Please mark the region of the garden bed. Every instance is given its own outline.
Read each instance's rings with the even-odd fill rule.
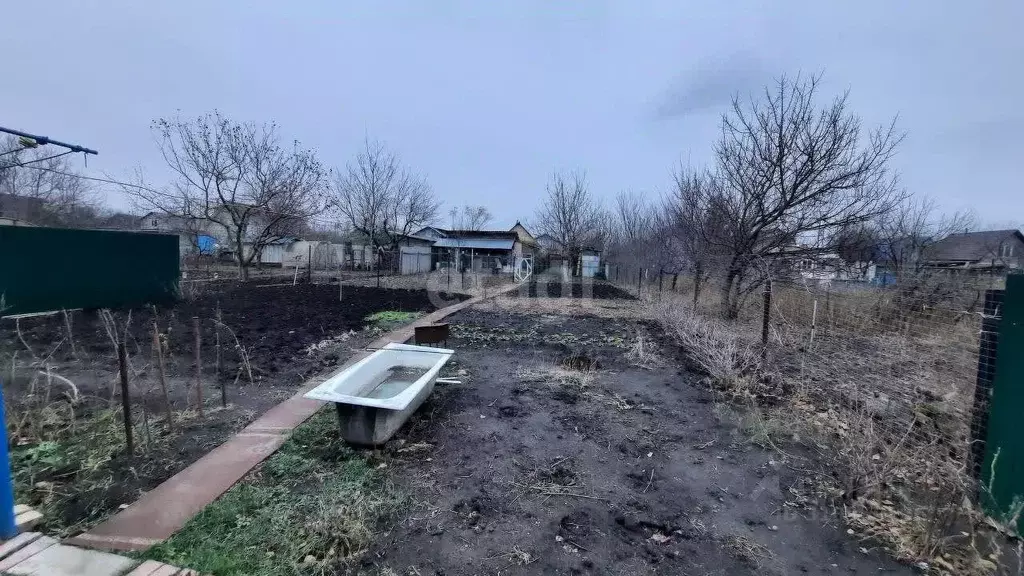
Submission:
[[[608,282],[600,280],[588,280],[574,279],[564,283],[559,277],[546,277],[542,276],[538,279],[534,279],[523,285],[508,295],[515,296],[534,298],[550,297],[554,298],[565,297],[604,300],[635,300],[636,296]]]
[[[464,297],[431,295],[424,290],[392,290],[345,286],[339,302],[338,285],[260,286],[259,282],[213,282],[197,297],[168,308],[78,312],[0,321],[0,355],[8,415],[8,429],[18,501],[34,506],[44,514],[43,531],[62,536],[87,528],[190,464],[271,407],[295,393],[297,387],[319,372],[331,369],[386,330]],[[116,341],[126,344],[135,453],[126,453]],[[152,351],[154,318],[159,329],[173,429],[167,425],[165,404]],[[204,414],[198,415],[193,318],[199,318]],[[219,330],[221,367],[217,368],[215,344]],[[222,389],[226,393],[227,407],[220,406]]]
[[[355,450],[341,442],[329,409],[307,423],[284,449],[147,556],[226,576],[306,574],[686,574],[913,573],[834,526],[830,512],[795,500],[796,461],[754,445],[713,400],[712,394],[679,366],[675,354],[642,324],[594,315],[538,314],[522,299],[519,310],[496,311],[479,305],[450,316],[455,356],[442,373],[457,382],[441,385],[383,450]]]

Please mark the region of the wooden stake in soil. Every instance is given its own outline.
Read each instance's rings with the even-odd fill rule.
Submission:
[[[807,351],[809,352],[813,347],[814,340],[816,331],[816,318],[817,314],[818,302],[816,298],[813,302],[813,306],[811,324],[809,342]]]
[[[118,344],[118,354],[120,378],[122,402],[125,433],[128,454],[134,454],[134,445],[129,392],[129,385],[127,367],[127,354],[125,344],[122,342]]]
[[[67,310],[62,310],[65,324],[66,328],[72,356],[73,358],[77,359],[78,355],[75,346],[71,320],[70,316]]]
[[[216,371],[216,380],[220,383],[221,393],[222,407],[227,408],[227,400],[226,383],[223,379],[223,375],[222,354],[220,340],[221,312],[218,301],[216,313],[215,334]]]
[[[766,282],[763,295],[763,307],[762,330],[762,356],[766,355],[769,336],[770,315],[772,292],[772,283],[769,278]]]
[[[199,417],[203,418],[203,401],[201,375],[201,347],[200,322],[198,317],[193,317],[193,323],[195,342],[195,357],[196,369],[195,382],[197,401],[197,412]]]
[[[173,413],[166,385],[164,363],[157,322],[154,320],[152,324],[153,328],[152,339],[152,344],[155,364],[165,407],[168,431],[173,431]]]
[[[148,393],[143,395],[142,410],[144,428],[145,438],[145,451],[147,452],[151,451],[151,435],[146,404],[148,397]]]

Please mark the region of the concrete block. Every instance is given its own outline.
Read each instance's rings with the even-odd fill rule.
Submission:
[[[17,551],[40,538],[43,534],[32,532],[28,532],[20,534],[14,538],[4,542],[0,547],[0,560],[6,558]]]
[[[46,536],[40,536],[39,538],[15,551],[2,560],[0,560],[0,572],[10,571],[16,565],[36,555],[57,544],[57,540]]]
[[[155,572],[150,576],[176,576],[180,573],[180,569],[173,566],[165,565]]]
[[[13,576],[120,576],[129,570],[137,561],[123,557],[107,553],[54,544],[5,570]]]
[[[35,528],[43,519],[43,515],[35,510],[29,509],[20,513],[16,513],[15,523],[19,532],[28,532]]]
[[[167,566],[166,564],[151,560],[147,560],[126,575],[127,576],[153,576],[156,572],[158,570]]]

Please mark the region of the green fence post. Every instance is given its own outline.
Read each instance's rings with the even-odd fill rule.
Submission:
[[[1019,429],[1020,416],[1024,411],[1024,353],[1024,291],[1024,275],[1010,275],[1007,279],[1001,310],[998,332],[998,342],[994,352],[995,368],[991,393],[989,398],[984,460],[981,471],[980,500],[987,513],[998,521],[1008,521],[1013,511],[1024,499],[1024,438]],[[1017,532],[1024,530],[1024,519],[1018,518]]]

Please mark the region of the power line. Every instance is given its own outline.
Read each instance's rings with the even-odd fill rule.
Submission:
[[[33,169],[70,177],[80,178],[86,180],[139,189],[177,201],[182,199],[177,196],[141,185],[104,178],[89,176],[67,172],[39,166],[26,165],[25,168]],[[341,226],[339,221],[334,221],[318,219],[312,216],[286,212],[278,213],[285,216],[291,216],[304,219],[312,223]]]
[[[33,159],[23,162],[7,165],[3,165],[2,168],[14,168],[23,167],[36,168],[38,167],[28,166],[30,164],[58,158],[75,152],[70,150],[61,153],[42,158]]]
[[[62,171],[38,166],[25,166],[25,167],[65,176],[75,177],[87,180],[122,186],[132,187],[161,195],[171,198],[176,198],[168,193],[159,191],[140,185],[103,178],[95,177],[72,173]]]

